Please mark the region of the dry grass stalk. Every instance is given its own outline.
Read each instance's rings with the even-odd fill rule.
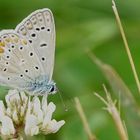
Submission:
[[[93,135],[89,126],[84,112],[82,107],[78,98],[77,97],[73,100],[75,100],[76,108],[83,123],[84,127],[85,130],[89,138],[89,140],[97,140],[95,135]]]
[[[113,101],[110,95],[105,86],[104,85],[104,89],[106,94],[106,100],[97,93],[94,94],[107,106],[105,109],[106,110],[110,113],[114,121],[119,134],[121,140],[128,140],[128,134],[127,136],[126,126],[125,126],[123,121],[121,119],[120,114],[116,107],[116,101]]]
[[[113,3],[112,7],[116,18],[117,23],[121,33],[122,37],[125,47],[127,53],[130,63],[133,73],[137,86],[139,92],[140,94],[140,82],[136,71],[133,59],[129,48],[125,33],[122,25],[121,22],[118,12],[116,5],[114,1],[115,0],[112,0],[112,5]]]

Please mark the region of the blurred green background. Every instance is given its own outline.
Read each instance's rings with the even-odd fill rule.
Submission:
[[[56,44],[56,53],[54,74],[53,78],[56,82],[61,92],[64,101],[68,109],[66,113],[58,94],[48,99],[54,101],[57,107],[54,117],[59,120],[63,119],[67,122],[58,133],[46,136],[38,136],[33,139],[42,140],[88,140],[87,135],[85,134],[83,126],[74,105],[73,97],[79,97],[80,100],[83,107],[92,131],[95,133],[99,140],[118,140],[120,139],[113,121],[110,115],[102,109],[103,105],[100,100],[95,97],[93,93],[95,91],[104,96],[102,84],[106,84],[107,88],[113,93],[109,85],[104,76],[97,66],[89,58],[85,51],[88,47],[99,58],[104,62],[113,66],[128,86],[139,104],[140,99],[133,76],[129,62],[124,47],[122,39],[119,32],[111,5],[112,5],[111,0],[45,0],[26,0],[22,1],[18,0],[0,0],[0,30],[15,28],[20,21],[35,10],[46,7],[51,9],[53,12],[55,20],[57,37]],[[122,21],[136,66],[139,77],[140,75],[140,4],[140,0],[116,0],[116,2]],[[130,125],[126,123],[130,140],[139,140],[140,137],[135,136]],[[4,99],[7,89],[1,87],[0,94],[1,99]],[[127,115],[124,113],[122,113],[123,120],[127,120]],[[118,99],[118,97],[112,94],[113,97]],[[127,108],[124,112],[129,111]],[[136,125],[140,125],[139,121]]]

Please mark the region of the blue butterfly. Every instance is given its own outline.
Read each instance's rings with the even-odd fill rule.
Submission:
[[[48,9],[46,8],[44,9],[38,10],[34,12],[31,14],[20,23],[15,29],[16,30],[4,30],[0,32],[0,85],[2,85],[17,89],[22,90],[32,95],[37,95],[52,94],[56,92],[57,90],[55,82],[52,81],[52,77],[54,64],[55,44],[55,28],[53,16],[52,12]]]

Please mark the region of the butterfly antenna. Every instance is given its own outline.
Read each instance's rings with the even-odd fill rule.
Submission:
[[[58,91],[59,96],[63,106],[65,111],[68,111],[68,109],[65,103],[64,102],[62,95],[59,89],[57,89]]]

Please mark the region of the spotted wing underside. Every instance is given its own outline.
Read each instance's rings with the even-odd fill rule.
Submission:
[[[53,70],[54,61],[55,41],[55,27],[52,12],[48,9],[41,9],[43,10],[38,10],[34,12],[26,18],[17,26],[15,30],[9,30],[1,31],[0,34],[0,84],[3,85],[16,88],[26,88],[27,84],[30,82],[34,81],[36,77],[38,77],[41,75],[47,75],[49,81],[50,79],[51,81]]]

